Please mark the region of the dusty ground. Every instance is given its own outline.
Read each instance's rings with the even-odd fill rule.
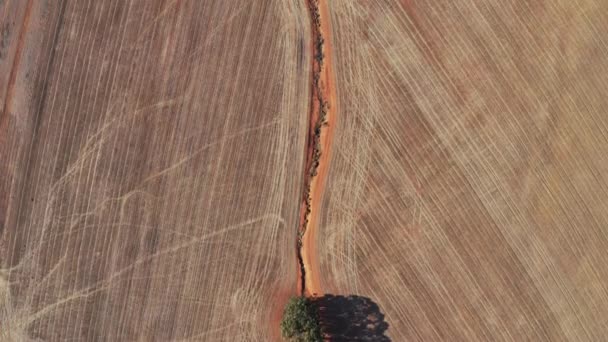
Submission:
[[[387,334],[394,341],[599,341],[608,336],[608,264],[606,260],[608,214],[608,98],[605,90],[608,77],[608,3],[604,1],[377,1],[329,1],[334,39],[334,55],[340,111],[318,233],[318,246],[323,288],[326,293],[363,295],[374,300],[386,316]]]
[[[305,137],[310,53],[304,46],[309,36],[305,4],[280,1],[88,1],[31,1],[1,0],[2,56],[0,60],[0,89],[3,111],[0,118],[0,340],[96,341],[171,340],[230,341],[276,339],[283,301],[296,292],[295,242]]]

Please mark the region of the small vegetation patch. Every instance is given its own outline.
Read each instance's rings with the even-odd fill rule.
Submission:
[[[319,342],[323,341],[320,328],[318,310],[315,304],[307,298],[303,296],[290,298],[285,308],[281,324],[281,331],[283,336],[287,341],[300,342]]]

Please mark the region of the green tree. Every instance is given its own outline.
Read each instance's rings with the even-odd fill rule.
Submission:
[[[302,297],[291,297],[285,308],[281,324],[281,331],[284,338],[289,341],[298,342],[321,342],[323,341],[320,329],[318,311],[314,303],[305,297],[301,296]]]

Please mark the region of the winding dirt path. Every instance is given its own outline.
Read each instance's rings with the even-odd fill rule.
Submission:
[[[332,66],[331,31],[328,6],[326,0],[307,0],[311,19],[313,62],[311,81],[311,100],[309,116],[310,120],[306,156],[305,190],[303,196],[299,232],[299,238],[297,243],[299,270],[298,292],[306,296],[323,296],[319,273],[319,264],[316,245],[319,213],[331,155],[331,145],[338,112],[335,82]]]

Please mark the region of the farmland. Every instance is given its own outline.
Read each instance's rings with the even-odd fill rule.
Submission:
[[[306,6],[252,1],[242,6],[234,2],[156,1],[7,1],[3,3],[2,20],[10,24],[6,62],[2,60],[1,70],[13,70],[13,81],[2,80],[5,111],[2,115],[2,193],[0,258],[2,262],[0,340],[196,340],[209,341],[270,340],[279,328],[267,323],[279,314],[288,295],[296,291],[295,243],[306,127],[307,100],[310,51],[299,41],[308,41],[308,23]]]
[[[280,341],[279,322],[287,298],[303,293],[317,303],[326,339],[394,341],[599,341],[608,335],[608,234],[608,96],[608,3],[597,0],[520,1],[314,0],[281,1],[107,0],[0,0],[0,341]]]
[[[377,1],[331,2],[334,61],[340,115],[334,141],[319,226],[318,249],[324,292],[338,294],[355,294],[371,298],[380,306],[389,325],[387,333],[393,341],[562,341],[598,341],[607,336],[608,286],[606,255],[608,142],[608,99],[605,95],[608,66],[608,5],[600,1],[412,1]]]

